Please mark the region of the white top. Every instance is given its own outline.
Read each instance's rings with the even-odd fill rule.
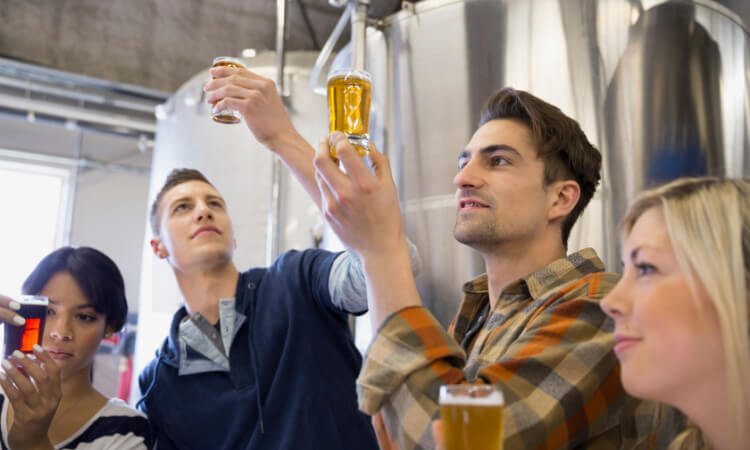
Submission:
[[[153,448],[153,437],[146,415],[132,408],[118,398],[112,398],[85,424],[68,438],[54,447],[56,449],[95,450],[101,449],[124,450]],[[8,420],[8,402],[4,393],[0,388],[0,416],[2,435],[2,440],[0,444],[3,450],[9,449],[7,424]]]

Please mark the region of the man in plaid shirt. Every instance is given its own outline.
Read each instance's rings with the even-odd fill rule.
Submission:
[[[380,439],[385,447],[389,439],[402,450],[434,447],[430,424],[438,415],[438,391],[441,384],[484,383],[500,385],[506,400],[504,424],[505,449],[570,448],[612,449],[660,447],[672,437],[671,425],[662,427],[664,436],[652,437],[654,405],[630,398],[620,385],[619,366],[613,351],[612,323],[601,310],[598,304],[619,278],[607,272],[592,248],[566,255],[567,238],[574,223],[592,197],[600,178],[601,157],[575,122],[557,108],[525,92],[506,88],[492,95],[483,111],[479,128],[458,158],[459,171],[455,178],[457,210],[454,238],[483,254],[487,272],[464,285],[464,300],[447,332],[421,303],[414,283],[397,196],[387,159],[373,148],[374,175],[368,172],[342,134],[334,133],[330,139],[347,171],[342,173],[328,155],[329,141],[321,142],[314,162],[327,220],[343,242],[361,256],[367,278],[369,306],[376,333],[358,381],[359,408],[372,416],[381,411],[389,435]]]

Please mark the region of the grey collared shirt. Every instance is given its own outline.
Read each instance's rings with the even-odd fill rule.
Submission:
[[[199,313],[187,317],[180,323],[178,337],[180,347],[180,375],[209,371],[229,371],[229,361],[228,357],[233,339],[246,317],[242,314],[236,311],[234,298],[222,298],[219,303],[219,330]],[[206,358],[189,358],[187,352],[187,346],[204,356]]]

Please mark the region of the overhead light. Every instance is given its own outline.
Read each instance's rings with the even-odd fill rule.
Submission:
[[[257,53],[255,49],[253,48],[247,48],[242,50],[241,55],[244,58],[251,58],[255,57]]]
[[[154,148],[154,141],[143,134],[141,134],[138,139],[137,146],[138,150],[142,153],[144,153],[150,149]]]
[[[156,105],[154,110],[156,118],[159,120],[163,120],[167,118],[168,117],[168,113],[166,108],[164,104],[158,104],[160,105]]]
[[[64,123],[64,128],[71,131],[76,131],[78,128],[78,123],[74,120],[70,119],[67,119]]]
[[[36,119],[34,111],[28,111],[26,117],[28,122],[33,123],[34,123]]]
[[[635,8],[632,8],[630,20],[631,20],[631,25],[635,25],[637,23],[640,16],[640,13],[638,9],[634,7]]]

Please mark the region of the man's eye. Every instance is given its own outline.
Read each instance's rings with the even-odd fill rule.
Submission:
[[[505,157],[499,156],[495,156],[490,159],[490,163],[494,166],[506,165],[510,163],[509,162]]]
[[[211,206],[218,207],[220,208],[224,206],[218,201],[212,201],[208,203]]]
[[[93,322],[97,320],[97,318],[91,315],[82,313],[77,315],[77,317],[81,320],[85,322]]]
[[[175,212],[181,211],[187,209],[187,204],[183,203],[182,203],[175,206],[174,211]]]

